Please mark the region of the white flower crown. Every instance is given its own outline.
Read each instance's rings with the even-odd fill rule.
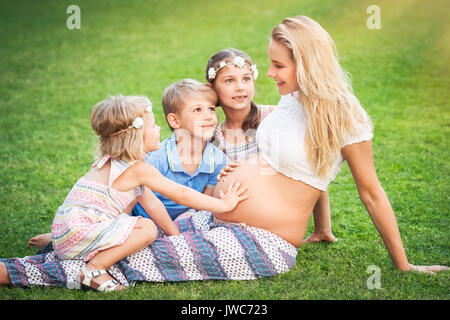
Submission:
[[[133,120],[132,125],[128,126],[128,128],[120,130],[110,135],[111,136],[112,136],[116,135],[133,128],[138,129],[142,128],[144,125],[144,119],[141,117],[137,117]],[[145,112],[147,113],[151,113],[152,111],[152,105],[151,103],[146,107]]]
[[[256,80],[258,76],[258,71],[256,65],[250,65],[246,62],[244,58],[238,56],[233,59],[232,64],[236,66],[237,67],[242,68],[246,66],[249,66],[252,72],[254,80]],[[222,62],[220,62],[219,66],[216,70],[213,66],[208,69],[208,79],[215,79],[217,75],[218,71],[230,64],[222,60]]]

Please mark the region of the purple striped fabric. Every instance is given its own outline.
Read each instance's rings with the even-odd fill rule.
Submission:
[[[250,280],[266,277],[272,277],[289,271],[294,265],[297,252],[296,248],[277,236],[265,230],[241,224],[228,223],[214,219],[211,212],[199,211],[188,217],[175,221],[182,233],[175,236],[157,238],[154,243],[138,252],[120,261],[107,270],[117,281],[126,286],[132,285],[140,281],[162,282],[167,281],[222,280]],[[77,278],[84,263],[82,260],[59,260],[51,248],[47,248],[45,253],[38,255],[22,258],[0,259],[6,266],[13,286],[24,287],[31,285],[40,285],[63,286],[70,288],[80,288]]]

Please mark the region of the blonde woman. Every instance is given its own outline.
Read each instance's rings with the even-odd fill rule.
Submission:
[[[368,116],[353,93],[350,82],[337,60],[334,43],[331,37],[316,21],[304,16],[285,19],[273,29],[268,50],[270,61],[268,76],[274,79],[282,96],[278,107],[262,121],[257,131],[257,142],[260,153],[259,159],[241,165],[216,186],[216,192],[226,187],[231,180],[239,179],[248,186],[249,199],[239,205],[230,213],[214,215],[219,219],[236,222],[242,222],[271,231],[298,248],[302,242],[315,204],[330,183],[336,176],[343,161],[347,161],[355,181],[361,199],[382,238],[395,266],[403,271],[413,270],[430,273],[448,268],[440,266],[415,266],[409,263],[403,247],[395,216],[389,201],[377,177],[373,162],[372,147],[373,127]],[[315,216],[316,227],[320,227],[320,223],[327,220]]]
[[[218,96],[219,104],[222,108],[225,115],[225,120],[221,122],[215,130],[213,143],[221,149],[232,161],[241,161],[257,155],[258,148],[255,138],[255,133],[261,121],[274,110],[274,106],[257,105],[253,100],[255,89],[254,85],[259,72],[246,52],[231,48],[219,51],[209,59],[206,70],[206,79],[216,92]],[[324,191],[314,207],[313,211],[315,230],[304,242],[313,242],[324,241],[333,242],[337,240],[332,233],[330,208],[328,191]],[[238,163],[232,162],[223,168],[218,177],[226,176],[228,170],[232,170]]]

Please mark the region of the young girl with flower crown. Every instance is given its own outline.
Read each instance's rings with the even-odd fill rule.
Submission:
[[[118,261],[139,251],[156,240],[157,231],[154,220],[166,235],[178,235],[179,231],[162,203],[150,190],[160,193],[180,204],[202,210],[225,212],[232,210],[238,202],[246,198],[243,194],[246,190],[238,184],[233,184],[226,194],[222,193],[220,199],[207,196],[165,178],[157,169],[142,161],[148,152],[159,149],[159,127],[155,123],[149,99],[145,97],[129,96],[114,96],[98,103],[93,107],[91,114],[91,126],[100,138],[101,159],[95,162],[87,173],[76,182],[63,203],[58,209],[52,224],[51,238],[54,250],[60,260],[77,259],[88,262],[81,270],[78,281],[87,286],[100,291],[110,291],[124,289],[106,270]],[[138,200],[145,196],[152,209],[152,220],[129,215]],[[8,283],[4,262],[0,264],[0,283]]]
[[[263,119],[274,110],[274,106],[257,105],[253,100],[255,91],[254,84],[258,76],[258,71],[248,54],[240,50],[231,48],[219,51],[209,59],[206,69],[206,79],[216,91],[219,99],[218,103],[222,108],[226,117],[218,126],[214,133],[213,142],[218,147],[233,161],[223,168],[218,177],[218,181],[239,165],[239,161],[254,157],[258,152],[255,136],[256,130]],[[305,242],[327,241],[332,242],[337,240],[332,233],[328,191],[326,191],[317,202],[313,211],[314,215],[315,228],[314,233],[307,238]]]

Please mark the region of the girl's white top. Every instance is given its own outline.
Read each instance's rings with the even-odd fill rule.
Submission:
[[[308,125],[308,121],[306,113],[303,106],[298,99],[298,91],[294,93],[282,96],[278,105],[259,125],[256,135],[256,139],[260,154],[263,158],[272,168],[286,176],[296,180],[299,180],[320,190],[325,191],[329,183],[334,180],[344,160],[341,152],[335,160],[330,171],[326,176],[322,178],[315,172],[308,159],[305,147],[305,135]],[[347,145],[372,139],[373,135],[371,127],[367,124],[356,124],[357,134],[348,137],[342,147]],[[364,114],[368,117],[364,110]]]

